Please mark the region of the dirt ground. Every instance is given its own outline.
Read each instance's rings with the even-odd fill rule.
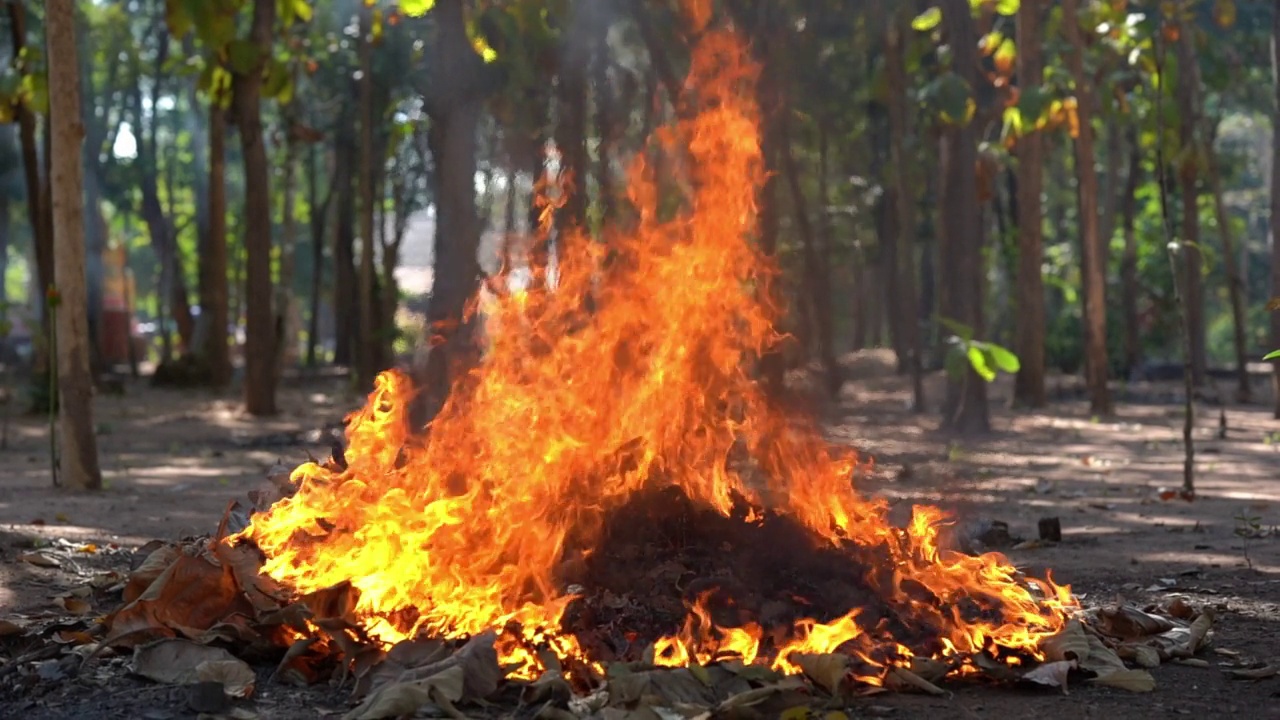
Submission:
[[[1018,565],[1068,584],[1091,605],[1122,598],[1146,603],[1178,594],[1219,610],[1215,646],[1261,661],[1280,662],[1280,424],[1262,407],[1227,406],[1224,438],[1216,405],[1199,404],[1196,500],[1161,500],[1161,488],[1178,489],[1182,479],[1181,408],[1169,402],[1174,387],[1125,387],[1117,417],[1101,421],[1090,418],[1083,401],[1059,399],[1046,412],[1014,413],[1004,408],[1011,388],[1003,379],[991,388],[995,433],[979,441],[952,441],[936,433],[937,414],[914,416],[906,410],[906,386],[900,378],[866,371],[826,413],[832,439],[853,445],[875,462],[862,472],[861,487],[888,499],[901,520],[915,503],[936,504],[955,513],[958,536],[993,520],[1006,522],[1012,535],[1036,539],[1039,518],[1058,517],[1064,540],[1059,544],[1006,551]],[[47,428],[39,418],[9,417],[0,455],[0,617],[56,615],[52,597],[85,582],[75,571],[110,563],[116,548],[134,548],[156,538],[173,539],[212,532],[229,502],[260,486],[270,467],[327,455],[329,445],[313,432],[339,421],[361,401],[340,379],[295,380],[281,392],[281,416],[259,421],[240,414],[234,395],[154,390],[143,383],[129,384],[124,395],[100,397],[95,411],[107,488],[98,495],[75,493],[50,487]],[[1006,689],[971,683],[949,683],[950,698],[881,694],[854,708],[854,714],[889,713],[896,717],[984,718],[1009,716],[1154,718],[1223,715],[1253,718],[1280,717],[1280,676],[1260,681],[1230,680],[1216,665],[1224,656],[1210,656],[1211,668],[1170,665],[1157,668],[1154,694],[1137,695],[1095,686],[1072,687],[1070,693]],[[104,694],[72,694],[55,703],[6,709],[0,698],[0,717],[53,718],[68,717],[183,717],[164,688],[127,683]],[[301,694],[262,686],[260,717],[314,717],[342,711],[342,698],[323,688]],[[40,568],[18,559],[33,543],[62,541],[98,547],[78,567]],[[940,378],[930,378],[929,393],[940,398]]]

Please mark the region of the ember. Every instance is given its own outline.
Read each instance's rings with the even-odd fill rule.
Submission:
[[[1062,629],[1071,595],[1048,580],[1026,582],[998,553],[976,557],[945,551],[938,542],[943,513],[920,506],[906,529],[891,527],[883,503],[861,497],[851,484],[856,457],[825,442],[815,424],[777,413],[752,375],[752,360],[776,339],[777,310],[768,299],[774,268],[751,242],[763,172],[754,89],[757,68],[734,32],[707,28],[706,3],[695,3],[698,37],[683,103],[689,110],[664,139],[687,148],[690,179],[685,213],[669,220],[659,216],[652,170],[638,159],[629,176],[634,228],[611,228],[603,245],[582,234],[563,238],[557,281],[498,298],[487,309],[490,331],[484,361],[455,387],[421,443],[405,419],[414,389],[404,375],[382,374],[365,408],[351,417],[345,468],[306,464],[292,474],[298,491],[257,516],[232,542],[253,543],[267,556],[261,571],[299,595],[350,582],[361,631],[387,644],[422,635],[457,639],[498,629],[500,658],[516,677],[536,677],[553,653],[571,669],[621,657],[678,665],[729,656],[799,673],[806,655],[844,652],[864,682],[879,685],[890,669],[920,656],[942,659],[956,670],[979,654],[1012,662],[1039,655],[1040,641]],[[616,543],[633,530],[647,536]]]

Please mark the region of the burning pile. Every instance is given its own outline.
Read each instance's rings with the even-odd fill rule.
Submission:
[[[349,582],[363,631],[386,644],[422,635],[459,639],[496,629],[502,659],[517,677],[532,677],[545,668],[545,650],[578,665],[639,655],[652,642],[655,663],[684,664],[729,655],[794,672],[793,654],[844,651],[860,663],[870,684],[917,656],[951,659],[959,666],[974,655],[1034,659],[1040,640],[1062,629],[1070,592],[1047,581],[1024,582],[999,554],[975,557],[944,551],[937,541],[942,514],[920,507],[905,530],[890,526],[883,503],[860,497],[851,484],[856,458],[827,444],[815,426],[775,412],[750,372],[753,359],[775,339],[776,308],[769,302],[772,265],[751,242],[763,172],[754,88],[757,68],[733,32],[707,28],[706,3],[692,3],[696,46],[681,115],[666,140],[687,151],[688,186],[684,212],[671,220],[659,217],[656,181],[642,159],[630,171],[631,229],[609,229],[605,244],[580,234],[562,239],[557,281],[497,298],[488,310],[489,339],[484,361],[455,386],[423,442],[411,432],[405,415],[415,388],[394,371],[380,377],[366,407],[351,418],[344,467],[305,464],[292,474],[297,492],[256,517],[232,542],[252,543],[266,555],[262,572],[301,595]],[[688,505],[679,515],[719,529],[762,551],[781,538],[798,554],[814,556],[844,584],[819,606],[805,594],[816,578],[776,578],[771,618],[714,582],[689,597],[687,621],[665,627],[622,627],[605,639],[583,620],[600,616],[599,580],[619,558],[602,556],[605,540],[647,509],[673,507],[659,496]],[[767,573],[757,573],[755,592],[771,584]],[[736,612],[711,612],[715,604],[737,603]]]

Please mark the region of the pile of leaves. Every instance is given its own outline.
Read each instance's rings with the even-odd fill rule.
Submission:
[[[654,667],[652,649],[635,659],[606,661],[602,674],[580,666],[564,669],[551,654],[543,659],[548,671],[535,681],[514,680],[500,664],[493,631],[461,641],[420,636],[388,648],[368,637],[353,614],[355,591],[346,583],[308,595],[296,595],[259,572],[262,557],[255,547],[220,541],[249,508],[231,507],[217,536],[149,544],[132,555],[126,571],[105,574],[91,594],[69,596],[85,603],[61,606],[73,617],[44,623],[0,624],[0,648],[18,649],[0,669],[0,684],[17,676],[26,686],[79,674],[120,672],[185,689],[188,707],[211,716],[251,717],[260,685],[340,688],[349,702],[348,720],[400,717],[423,712],[440,716],[634,719],[774,717],[818,712],[837,719],[855,698],[891,691],[944,694],[951,677],[975,675],[1002,684],[1038,684],[1068,690],[1069,685],[1084,681],[1144,693],[1156,685],[1150,669],[1167,662],[1209,664],[1197,657],[1211,645],[1214,615],[1178,599],[1146,609],[1120,604],[1085,610],[1042,646],[1045,662],[1017,669],[986,656],[940,661],[918,658],[910,667],[890,668],[879,687],[854,680],[865,670],[854,657],[840,653],[792,657],[804,672],[792,677],[732,657],[709,665],[674,668]],[[1228,668],[1242,677],[1255,677],[1259,669]],[[93,605],[115,608],[99,617]]]

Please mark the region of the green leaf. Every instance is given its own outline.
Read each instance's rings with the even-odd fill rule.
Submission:
[[[313,11],[311,5],[305,0],[293,0],[293,6],[296,17],[303,22],[310,22],[313,16]]]
[[[913,19],[911,24],[912,28],[918,31],[925,32],[932,30],[940,24],[942,17],[941,8],[933,7]]]
[[[183,0],[165,0],[165,18],[170,34],[176,38],[182,38],[192,29],[194,22]]]
[[[973,329],[966,325],[948,317],[939,317],[938,321],[962,340],[966,342],[972,340],[973,334]]]
[[[981,377],[986,381],[990,382],[995,379],[996,373],[988,366],[986,355],[979,346],[971,346],[968,350],[967,355],[971,368]]]
[[[228,62],[232,70],[239,74],[247,74],[257,68],[262,54],[257,45],[251,42],[243,40],[235,40],[228,44],[227,49]]]
[[[1269,361],[1272,360],[1280,360],[1280,350],[1276,350],[1269,353],[1263,357],[1263,360]]]
[[[1012,375],[1020,370],[1020,362],[1017,356],[1012,352],[1001,346],[993,344],[987,344],[985,348],[996,366],[1001,370]]]
[[[1010,136],[1019,137],[1023,134],[1023,121],[1021,112],[1017,106],[1006,107],[1003,113],[1003,121],[1002,138]]]
[[[273,60],[268,68],[267,75],[263,88],[264,96],[275,99],[282,104],[287,104],[291,101],[293,93],[293,84],[288,69],[284,63]]]
[[[413,17],[422,16],[434,7],[435,0],[401,0],[400,5],[401,10],[406,14]]]
[[[998,14],[1005,16],[1012,16],[1016,14],[1020,7],[1020,0],[996,0],[995,9]]]

